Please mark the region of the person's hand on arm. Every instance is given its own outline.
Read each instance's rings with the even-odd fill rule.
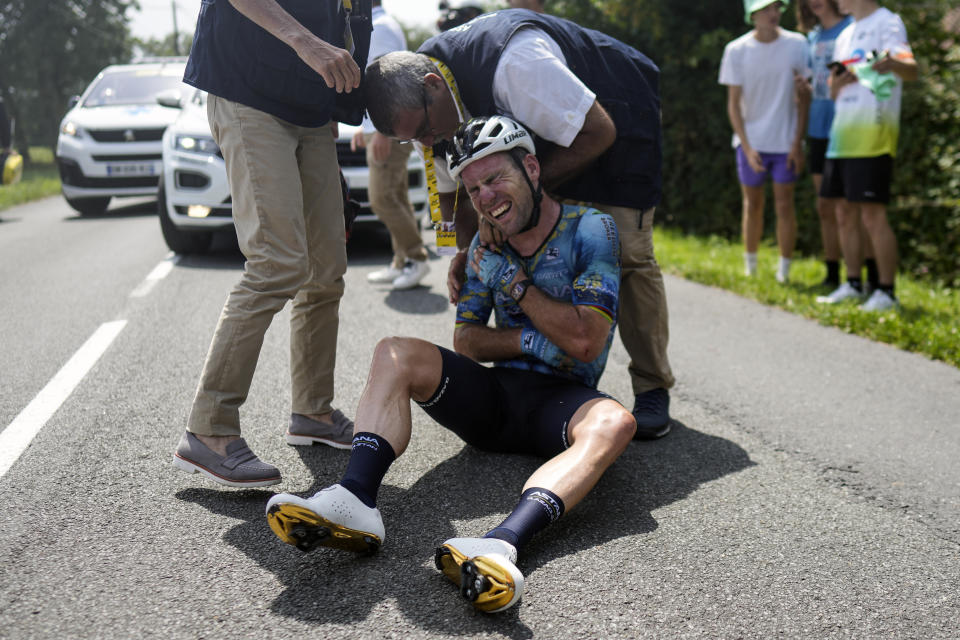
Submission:
[[[374,132],[370,141],[370,145],[374,161],[378,163],[385,163],[389,158],[391,151],[391,143],[390,139],[379,132]]]
[[[351,151],[357,151],[366,147],[366,143],[364,133],[362,129],[357,129],[351,139]]]
[[[765,171],[760,153],[751,147],[746,133],[745,124],[741,109],[742,87],[738,85],[728,85],[728,98],[727,105],[728,117],[732,127],[740,141],[741,147],[750,166],[755,172],[760,173]]]
[[[228,0],[242,14],[292,48],[303,61],[320,75],[328,87],[334,89],[339,93],[349,92],[358,87],[360,83],[360,69],[349,52],[326,42],[311,32],[289,14],[274,0]]]
[[[381,163],[385,163],[390,156],[391,148],[391,144],[390,139],[382,134],[378,131],[374,131],[371,137],[370,146],[374,162]],[[367,147],[365,135],[362,129],[358,129],[354,134],[351,140],[351,150],[356,151]]]

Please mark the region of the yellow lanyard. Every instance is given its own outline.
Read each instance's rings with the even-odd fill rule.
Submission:
[[[423,145],[423,152],[431,218],[436,233],[437,251],[439,255],[449,255],[455,253],[457,248],[456,233],[453,222],[442,221],[433,147]],[[466,110],[462,102],[454,76],[447,66],[437,59],[430,56],[430,60],[434,63],[449,87],[459,111],[458,115],[462,123],[466,115]],[[456,201],[453,208],[456,210]]]
[[[341,4],[345,12],[344,47],[352,56],[355,52],[355,45],[352,32],[351,24],[352,2],[351,0],[342,0]]]

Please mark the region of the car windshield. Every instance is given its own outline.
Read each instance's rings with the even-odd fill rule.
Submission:
[[[163,68],[135,69],[106,73],[95,84],[84,101],[83,106],[92,107],[115,105],[131,105],[154,104],[158,93],[171,89],[177,89],[181,87],[182,68],[175,67]]]

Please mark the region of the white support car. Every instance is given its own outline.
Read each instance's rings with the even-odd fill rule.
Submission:
[[[166,128],[180,114],[179,110],[158,104],[156,95],[172,89],[184,90],[187,86],[181,82],[185,65],[184,59],[161,59],[153,61],[126,65],[111,65],[102,70],[81,95],[71,100],[71,107],[61,122],[56,154],[63,194],[69,205],[82,215],[95,215],[105,211],[112,197],[149,196],[156,194],[161,170],[161,139]]]
[[[231,196],[224,163],[219,149],[211,136],[205,108],[206,92],[191,89],[185,100],[172,93],[160,96],[158,100],[161,104],[182,109],[180,115],[164,134],[162,148],[163,168],[158,197],[158,213],[165,242],[172,251],[183,254],[202,253],[210,247],[214,231],[233,227]],[[352,199],[361,205],[354,224],[377,220],[369,208],[368,186],[369,176],[364,150],[350,151],[350,141],[357,127],[340,124],[337,145],[338,160]],[[428,200],[424,166],[417,154],[411,154],[408,166],[409,197],[419,221],[426,209]]]

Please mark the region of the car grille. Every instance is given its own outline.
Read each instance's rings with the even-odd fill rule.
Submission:
[[[69,180],[64,180],[65,183],[76,187],[97,188],[128,188],[151,187],[157,187],[159,180],[157,176],[130,177],[109,177],[105,178],[85,177]]]
[[[88,188],[126,188],[157,187],[159,183],[159,176],[111,177],[89,177],[84,175],[76,163],[62,158],[58,158],[58,169],[62,183],[73,186]]]
[[[87,131],[95,141],[102,142],[133,142],[156,141],[162,140],[164,128],[138,129],[131,129],[91,130]],[[128,133],[132,134],[133,140],[129,140]]]
[[[369,202],[369,197],[367,189],[359,188],[349,188],[349,193],[350,199],[362,204],[365,204]]]
[[[147,154],[137,155],[133,154],[123,155],[92,155],[93,160],[100,162],[138,161],[148,161],[161,160],[163,156],[159,153],[155,154]]]
[[[362,148],[355,151],[351,150],[349,142],[337,142],[336,147],[338,162],[341,167],[366,167],[366,152]]]

